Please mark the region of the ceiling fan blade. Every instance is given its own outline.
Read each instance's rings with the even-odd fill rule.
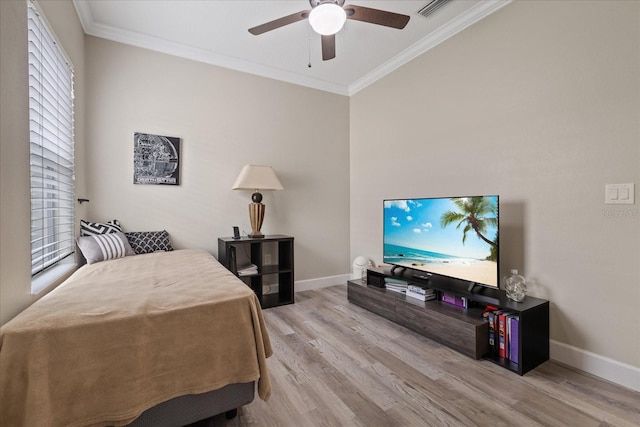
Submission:
[[[322,48],[322,57],[323,61],[329,60],[335,58],[335,34],[331,35],[321,36]]]
[[[254,35],[259,35],[264,33],[287,25],[304,19],[308,17],[310,11],[305,10],[265,23],[249,29],[249,32]]]
[[[406,26],[410,19],[410,16],[371,8],[353,5],[346,5],[344,8],[348,19],[356,20],[398,29],[402,29]]]

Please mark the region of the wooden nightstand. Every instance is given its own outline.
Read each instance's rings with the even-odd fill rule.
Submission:
[[[226,237],[218,239],[218,261],[241,279],[245,283],[253,289],[260,301],[262,308],[267,308],[294,303],[294,237],[281,235],[268,235],[263,238],[254,238],[244,237],[237,239]],[[257,266],[257,273],[248,275],[238,275],[238,268],[250,263]]]

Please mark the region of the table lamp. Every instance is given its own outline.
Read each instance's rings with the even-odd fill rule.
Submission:
[[[263,238],[264,236],[260,231],[263,222],[265,210],[265,206],[262,202],[262,197],[261,190],[282,190],[283,188],[271,166],[261,166],[248,164],[243,167],[232,188],[234,190],[253,190],[252,201],[249,206],[250,223],[253,231],[248,236],[252,238]]]

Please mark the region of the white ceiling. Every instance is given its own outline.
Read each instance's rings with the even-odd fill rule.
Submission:
[[[313,31],[306,20],[297,22],[257,36],[250,34],[248,28],[310,8],[308,0],[255,0],[251,1],[193,0],[73,0],[85,32],[90,35],[219,66],[343,95],[351,95],[470,25],[509,3],[512,0],[453,0],[427,18],[416,13],[432,0],[400,0],[393,1],[347,0],[346,4],[354,4],[409,15],[411,19],[403,31],[348,19],[344,27],[336,36],[336,59],[322,62],[320,36]]]

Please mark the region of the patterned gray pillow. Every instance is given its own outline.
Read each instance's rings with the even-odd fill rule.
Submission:
[[[164,230],[162,231],[134,232],[124,233],[132,248],[136,254],[143,254],[161,251],[173,251],[168,232]]]
[[[77,244],[86,260],[88,264],[90,264],[102,261],[130,256],[135,254],[123,232],[114,232],[116,233],[101,234],[89,236],[81,236],[77,238]]]

